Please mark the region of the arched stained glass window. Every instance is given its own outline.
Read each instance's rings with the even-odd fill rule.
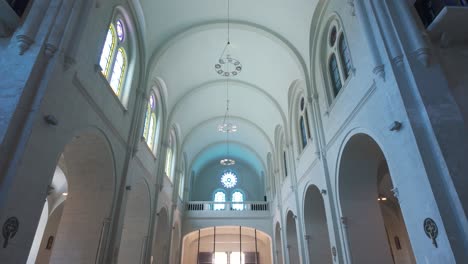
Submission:
[[[173,131],[170,134],[168,141],[167,148],[166,157],[165,172],[171,182],[174,180],[173,173],[174,162],[176,154],[175,152],[176,150],[176,145],[174,136]]]
[[[299,123],[298,131],[300,139],[300,147],[299,145],[300,150],[304,150],[308,143],[308,142],[311,137],[309,123],[308,119],[307,106],[305,102],[305,98],[301,97],[299,105],[300,106],[298,110],[299,114],[298,113]]]
[[[343,66],[343,74],[345,75],[345,79],[347,79],[349,76],[351,72],[352,68],[351,60],[349,52],[348,45],[343,34],[340,36],[339,43],[339,50],[340,56]]]
[[[232,193],[232,200],[231,198],[232,204],[232,209],[235,210],[243,210],[244,208],[244,203],[243,205],[244,199],[244,195],[243,193],[239,191],[236,191]]]
[[[110,25],[106,37],[101,53],[99,64],[103,75],[116,95],[121,99],[123,95],[123,88],[127,70],[128,61],[127,52],[129,44],[125,35],[125,25],[123,20],[119,19],[115,19]]]
[[[119,96],[120,96],[123,81],[126,67],[126,57],[124,49],[119,47],[114,64],[112,75],[110,82],[110,84],[115,93]]]
[[[116,35],[115,30],[113,25],[110,25],[109,29],[107,33],[105,42],[102,51],[99,65],[100,65],[102,72],[102,73],[106,78],[109,74],[110,66],[112,62],[112,57],[115,50],[116,44]]]
[[[329,83],[328,87],[329,89],[328,96],[329,94],[330,103],[338,94],[345,85],[346,85],[347,81],[351,75],[353,69],[350,51],[342,25],[336,18],[331,24],[329,31],[328,42],[327,40],[326,47],[325,56],[323,60],[324,62],[324,72],[326,70],[328,77]]]
[[[342,84],[339,70],[338,65],[335,54],[331,54],[333,55],[330,57],[329,67],[330,75],[332,82],[333,89],[334,95],[335,96],[338,94],[342,87]]]
[[[225,192],[221,191],[216,191],[214,195],[214,201],[215,203],[213,207],[213,210],[224,210],[225,208],[226,196]]]
[[[143,136],[149,148],[154,151],[156,133],[157,125],[157,118],[156,97],[153,91],[151,93],[150,97],[148,101],[146,114],[145,121],[145,125],[143,133]]]

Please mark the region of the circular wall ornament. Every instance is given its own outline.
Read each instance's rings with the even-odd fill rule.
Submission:
[[[225,58],[220,58],[218,62],[218,63],[215,64],[215,71],[220,75],[225,77],[236,76],[242,71],[242,66],[240,62],[240,61],[230,57],[231,56],[227,54]]]
[[[438,236],[438,227],[434,220],[430,218],[426,218],[424,221],[424,231],[427,236],[431,239],[433,244],[436,248],[438,247],[436,239]]]
[[[225,188],[233,188],[237,183],[237,177],[233,172],[229,171],[223,174],[221,178],[221,182]]]

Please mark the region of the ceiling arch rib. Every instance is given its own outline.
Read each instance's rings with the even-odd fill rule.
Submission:
[[[229,157],[241,162],[248,164],[260,175],[265,169],[266,160],[254,149],[250,146],[242,142],[234,141],[230,141],[230,152]],[[214,161],[218,161],[222,158],[225,158],[227,153],[226,150],[226,141],[218,141],[207,145],[202,149],[195,155],[191,159],[189,158],[192,170],[197,174],[205,165],[210,163]]]
[[[267,134],[261,127],[247,119],[240,117],[231,115],[230,120],[234,122],[238,127],[239,131],[231,135],[230,139],[234,139],[238,138],[237,135],[241,134],[239,135],[250,137],[255,136],[255,138],[249,141],[259,142],[262,147],[258,147],[255,149],[270,151],[274,149],[274,146],[272,141]],[[201,122],[194,127],[189,129],[190,132],[186,135],[182,144],[182,148],[188,148],[195,142],[200,143],[200,137],[207,134],[206,130],[212,131],[217,129],[218,125],[223,123],[224,116],[217,116],[212,118],[205,120]],[[226,133],[218,133],[217,136],[224,138],[226,137]]]

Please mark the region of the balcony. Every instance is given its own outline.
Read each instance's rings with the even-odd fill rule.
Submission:
[[[240,203],[234,202],[223,202],[201,201],[193,201],[185,203],[184,223],[188,230],[186,231],[191,231],[212,226],[247,226],[263,230],[265,226],[269,226],[271,222],[270,206],[269,202],[244,202]]]
[[[236,212],[243,211],[269,211],[269,202],[222,202],[200,201],[193,201],[187,203],[185,207],[186,211],[238,211]]]
[[[431,39],[436,40],[440,40],[444,45],[461,44],[468,44],[468,27],[466,26],[468,23],[468,0],[417,0],[414,5],[422,22],[426,28]]]

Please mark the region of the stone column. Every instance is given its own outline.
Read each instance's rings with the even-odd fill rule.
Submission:
[[[45,51],[48,56],[53,56],[58,48],[63,37],[65,29],[67,26],[70,19],[70,14],[72,9],[76,2],[77,1],[71,0],[64,0],[60,8],[56,19],[53,25],[50,33],[47,39],[45,46]]]
[[[50,0],[35,0],[32,5],[25,21],[23,25],[20,29],[16,37],[18,42],[19,54],[22,55],[26,52],[34,41],[37,33],[45,15],[48,7],[50,3]]]
[[[378,76],[383,79],[385,79],[385,71],[381,56],[379,52],[379,48],[377,43],[375,39],[375,35],[372,28],[370,19],[368,15],[368,10],[366,10],[364,0],[356,0],[354,4],[356,15],[363,31],[365,39],[369,46],[369,50],[371,54],[371,57],[373,61],[373,68],[374,66],[373,72]]]

